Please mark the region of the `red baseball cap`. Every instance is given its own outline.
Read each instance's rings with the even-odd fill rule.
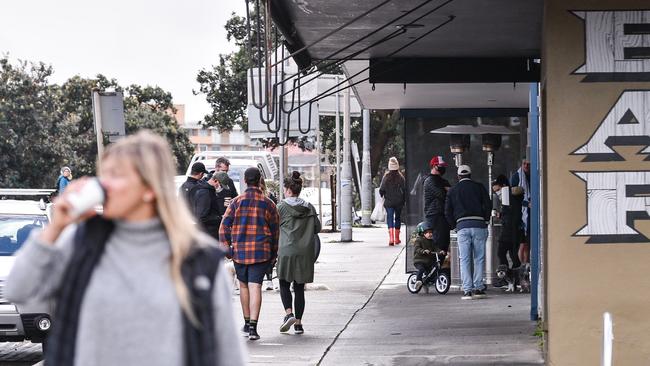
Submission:
[[[431,160],[430,161],[430,167],[438,166],[443,167],[447,167],[448,165],[444,160],[442,156],[433,156]]]

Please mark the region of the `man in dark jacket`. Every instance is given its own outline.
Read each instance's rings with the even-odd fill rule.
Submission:
[[[485,187],[479,183],[471,180],[471,167],[462,164],[458,169],[458,175],[459,183],[449,190],[445,206],[445,215],[450,226],[456,228],[460,258],[460,265],[463,294],[462,300],[485,298],[485,286],[483,282],[483,277],[485,266],[485,247],[488,233],[487,226],[491,212],[491,203],[490,198]],[[473,267],[471,260],[473,256]]]
[[[222,181],[224,184],[228,176],[223,173],[215,173],[209,178],[207,182],[199,182],[195,189],[196,193],[192,195],[192,200],[191,205],[193,212],[204,231],[217,240],[219,240],[219,227],[221,223],[222,217],[226,210],[224,203],[224,196],[223,194]]]
[[[432,240],[443,250],[448,251],[450,240],[450,228],[445,218],[444,209],[447,192],[450,187],[450,183],[442,177],[446,173],[447,164],[441,156],[434,156],[430,161],[430,166],[431,170],[430,174],[425,180],[423,184],[424,192],[424,209],[425,221],[427,221],[433,232],[433,236]]]
[[[198,185],[204,174],[208,173],[204,164],[200,162],[197,162],[192,165],[191,169],[190,174],[187,178],[186,182],[183,183],[179,189],[179,196],[184,198],[189,205],[192,201],[190,195],[193,194],[192,188]]]

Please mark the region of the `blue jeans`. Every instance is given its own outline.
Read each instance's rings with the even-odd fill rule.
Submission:
[[[402,208],[400,207],[398,208],[386,208],[387,217],[386,220],[388,228],[395,228],[400,229],[401,225],[401,214]]]
[[[467,292],[474,290],[484,290],[485,286],[483,282],[483,278],[485,267],[485,249],[488,232],[487,228],[465,228],[458,231],[457,235],[460,260],[460,265],[462,285],[462,291]],[[473,260],[473,269],[472,266],[472,258]]]

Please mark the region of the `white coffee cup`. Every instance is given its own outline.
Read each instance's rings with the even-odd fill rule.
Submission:
[[[66,198],[71,207],[70,214],[75,218],[103,203],[105,199],[105,191],[98,179],[94,177],[86,180],[86,181],[79,191],[69,193]]]

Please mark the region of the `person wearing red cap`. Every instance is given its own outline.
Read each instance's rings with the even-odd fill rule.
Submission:
[[[442,177],[446,171],[447,165],[442,156],[433,156],[429,164],[431,169],[430,174],[425,180],[423,185],[424,189],[424,211],[425,219],[433,230],[433,240],[436,245],[444,251],[448,250],[450,242],[450,228],[445,218],[444,209],[447,192],[451,186],[449,182]]]

